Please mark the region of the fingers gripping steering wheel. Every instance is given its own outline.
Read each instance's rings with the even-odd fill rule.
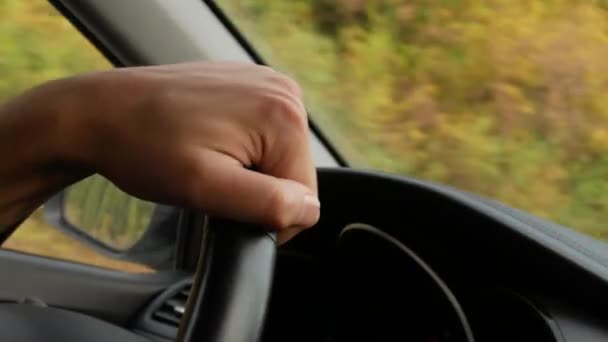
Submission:
[[[204,229],[201,250],[191,292],[179,330],[177,342],[257,342],[262,333],[266,311],[271,289],[276,253],[276,238],[274,234],[257,227],[231,221],[212,218],[200,214],[195,216],[192,223]]]

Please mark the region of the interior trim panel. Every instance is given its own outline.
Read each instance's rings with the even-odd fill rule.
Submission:
[[[92,266],[0,249],[0,269],[5,276],[0,287],[0,302],[20,302],[26,299],[37,299],[50,306],[56,306],[80,312],[124,326],[128,324],[130,318],[152,298],[161,291],[177,281],[186,277],[185,274],[162,272],[151,274],[134,274],[104,269]]]

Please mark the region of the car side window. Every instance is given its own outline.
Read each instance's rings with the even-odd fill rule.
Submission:
[[[319,128],[352,167],[376,170],[432,181],[490,198],[608,242],[608,95],[608,1],[588,1],[472,0],[468,1],[379,0],[300,0],[215,0],[227,16],[268,64],[295,78],[301,85],[310,114]]]
[[[43,214],[44,208],[38,209],[2,244],[1,248],[32,254],[60,259],[129,272],[144,273],[154,272],[158,268],[148,263],[128,261],[116,256],[138,243],[148,230],[155,210],[160,208],[153,203],[141,201],[125,194],[101,176],[92,176],[66,190],[62,196],[61,218],[70,225],[72,229],[62,229],[56,224],[49,224]],[[47,1],[31,0],[1,0],[0,8],[0,104],[28,88],[49,80],[68,76],[87,71],[108,69],[112,67],[101,54],[59,13]],[[105,248],[115,253],[103,253]]]

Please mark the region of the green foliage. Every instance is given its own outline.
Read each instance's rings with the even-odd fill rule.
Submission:
[[[0,0],[0,73],[1,77],[0,88],[0,103],[28,88],[48,80],[63,77],[81,72],[103,69],[111,67],[88,42],[64,19],[44,1],[24,0]]]
[[[608,216],[608,64],[608,15],[605,1],[566,0],[335,0],[261,1],[220,0],[220,4],[269,62],[299,80],[306,92],[306,100],[315,118],[354,166],[378,169],[429,179],[488,196],[601,238],[608,238],[608,227],[603,223]]]

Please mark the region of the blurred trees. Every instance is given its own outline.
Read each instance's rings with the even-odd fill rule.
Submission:
[[[12,96],[17,95],[25,89],[49,80],[83,72],[110,68],[110,65],[70,24],[45,1],[33,0],[0,0],[0,103]]]
[[[385,170],[436,181],[488,196],[601,238],[608,238],[608,228],[604,223],[608,215],[608,59],[608,14],[606,1],[571,0],[270,0],[220,0],[220,4],[264,57],[273,65],[292,75],[302,83],[314,118],[355,166]]]

